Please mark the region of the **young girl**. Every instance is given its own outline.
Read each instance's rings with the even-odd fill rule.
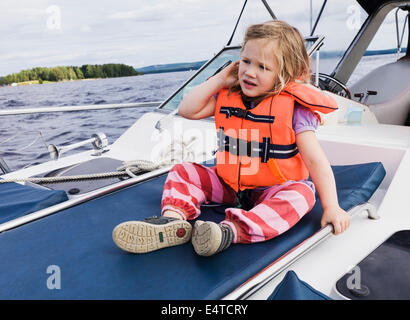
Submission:
[[[310,79],[309,60],[302,37],[296,29],[284,22],[276,20],[251,26],[247,30],[239,60],[194,89],[185,96],[179,107],[179,115],[189,119],[200,119],[215,116],[219,147],[216,156],[216,167],[209,168],[195,163],[184,163],[174,166],[167,177],[162,198],[162,216],[149,218],[142,221],[131,221],[120,224],[113,231],[114,242],[121,248],[130,252],[141,253],[187,242],[191,237],[191,225],[186,221],[199,217],[201,204],[209,202],[233,204],[231,208],[225,209],[225,220],[218,224],[210,221],[196,221],[192,233],[192,243],[197,255],[209,256],[225,250],[233,243],[251,243],[269,240],[286,231],[298,222],[314,206],[316,186],[323,208],[322,227],[329,223],[333,225],[335,235],[343,232],[350,224],[349,215],[339,207],[334,178],[330,165],[317,140],[315,132],[319,122],[314,111],[327,113],[337,109],[335,101],[308,84]],[[313,182],[307,181],[309,173]]]

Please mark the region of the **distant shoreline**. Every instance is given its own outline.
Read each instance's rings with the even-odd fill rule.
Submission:
[[[112,78],[88,78],[86,79],[69,79],[71,80],[66,79],[57,81],[47,81],[45,80],[40,83],[39,80],[35,80],[20,82],[10,84],[6,85],[2,85],[5,87],[13,86],[25,86],[30,85],[49,84],[53,84],[67,82],[84,81],[93,80],[110,79]],[[123,77],[127,77],[129,76],[125,76]]]
[[[87,79],[106,78],[110,78],[141,75],[142,73],[138,72],[131,66],[123,64],[119,64],[107,63],[109,64],[96,65],[88,64],[80,66],[67,66],[45,67],[37,67],[30,69],[22,70],[17,73],[12,73],[0,78],[0,85],[10,85],[15,86],[29,84],[39,84],[53,82],[67,81]]]

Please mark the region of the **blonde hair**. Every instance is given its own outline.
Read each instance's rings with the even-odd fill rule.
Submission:
[[[303,37],[298,30],[287,23],[279,20],[274,20],[259,24],[252,25],[247,28],[241,52],[243,51],[247,42],[251,40],[262,39],[276,42],[276,46],[273,52],[274,57],[278,71],[276,80],[274,85],[270,92],[267,92],[265,97],[278,94],[291,82],[297,80],[304,82],[310,82],[310,61],[305,46]],[[239,81],[232,86],[230,91],[240,91]]]

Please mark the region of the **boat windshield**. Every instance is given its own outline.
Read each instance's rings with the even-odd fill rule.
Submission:
[[[172,111],[176,109],[179,105],[183,98],[190,90],[204,82],[210,77],[214,75],[225,63],[229,62],[233,62],[239,60],[240,53],[241,47],[237,45],[236,47],[228,48],[223,49],[218,55],[205,64],[201,70],[184,84],[180,89],[163,104],[160,108],[164,110],[168,110]],[[323,41],[323,37],[317,36],[313,36],[311,37],[306,37],[305,41],[305,45],[310,56],[318,49]]]
[[[364,75],[381,66],[395,62],[406,55],[406,50],[408,46],[409,37],[407,35],[409,31],[408,21],[410,13],[404,10],[394,9],[388,14],[370,43],[365,54],[361,59],[356,68],[350,77],[347,83],[348,86],[353,85]]]
[[[236,48],[227,49],[223,50],[220,54],[206,64],[199,73],[198,73],[192,78],[186,82],[184,86],[183,86],[160,107],[161,109],[174,111],[176,109],[182,100],[183,97],[193,88],[199,85],[204,82],[210,77],[222,66],[229,61],[233,62],[239,60],[240,47],[234,47]]]

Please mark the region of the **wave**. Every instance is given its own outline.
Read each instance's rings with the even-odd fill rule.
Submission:
[[[127,87],[125,88],[124,88],[120,90],[117,91],[119,92],[123,92],[135,89],[131,87]]]
[[[103,99],[99,100],[98,100],[93,103],[95,105],[107,103],[107,101]]]
[[[73,132],[69,131],[66,131],[62,132],[56,135],[51,136],[49,139],[49,140],[53,141],[51,140],[57,139],[61,137],[63,137],[71,134]]]
[[[25,106],[26,104],[22,101],[11,99],[4,102],[4,104],[5,106],[10,107]]]

